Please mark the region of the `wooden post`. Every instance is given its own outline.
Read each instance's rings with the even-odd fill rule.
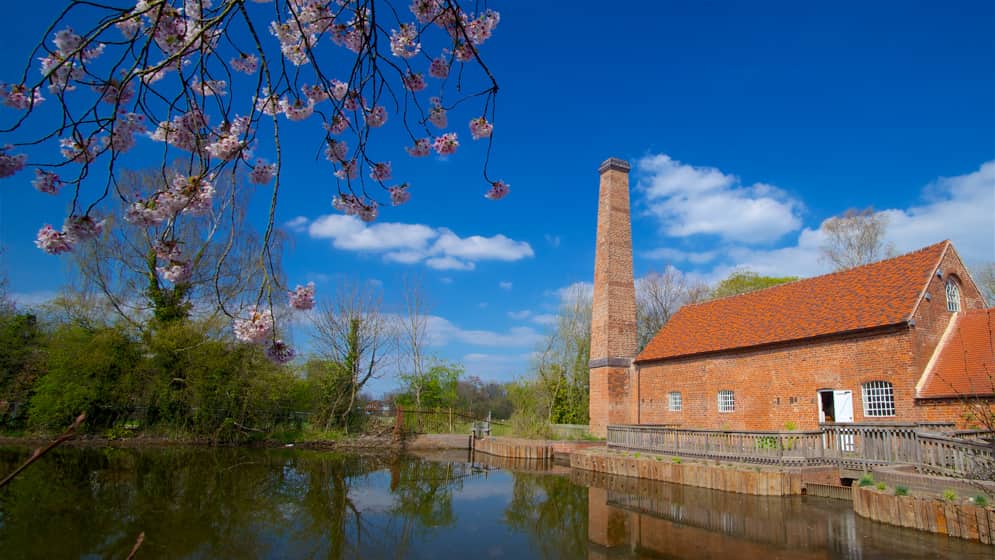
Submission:
[[[451,406],[449,409],[449,431],[450,433],[454,432],[453,415],[453,410]]]

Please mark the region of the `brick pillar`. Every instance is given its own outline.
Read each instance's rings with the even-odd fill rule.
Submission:
[[[635,293],[633,274],[628,174],[631,167],[626,161],[610,157],[599,166],[600,180],[590,354],[590,430],[593,435],[605,437],[607,424],[625,424],[634,422],[630,366],[637,349]]]

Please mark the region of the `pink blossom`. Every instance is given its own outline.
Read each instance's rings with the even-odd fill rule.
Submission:
[[[357,214],[359,218],[365,222],[371,222],[375,220],[378,214],[378,202],[371,200],[365,204],[360,206]]]
[[[432,105],[429,112],[429,121],[438,128],[447,128],[448,122],[446,110],[442,107],[440,98],[436,97],[431,97],[430,102]]]
[[[62,185],[62,181],[57,174],[45,171],[36,167],[35,172],[36,178],[32,181],[32,185],[40,192],[48,194],[57,194]]]
[[[508,194],[509,190],[509,185],[500,180],[492,183],[491,189],[484,195],[487,198],[493,200],[497,200],[502,198]]]
[[[26,154],[13,154],[7,153],[13,148],[10,144],[0,148],[0,178],[8,177],[20,171],[25,167],[27,160]]]
[[[346,142],[333,139],[329,139],[327,145],[325,152],[325,156],[329,161],[338,162],[343,161],[346,159],[348,152],[348,146]]]
[[[71,251],[73,247],[71,241],[66,234],[55,230],[48,223],[38,231],[35,242],[37,247],[50,254],[58,254]]]
[[[474,45],[479,45],[491,37],[493,31],[500,21],[500,16],[498,12],[489,9],[477,16],[473,19],[465,23],[464,27],[467,36]]]
[[[376,128],[384,125],[387,119],[387,110],[382,106],[377,104],[366,116],[366,122],[368,126]]]
[[[356,159],[352,159],[352,160],[340,162],[341,168],[335,171],[334,175],[340,179],[345,180],[350,180],[358,178],[358,165]]]
[[[273,341],[266,347],[265,352],[266,356],[272,361],[279,364],[286,364],[293,360],[295,356],[295,352],[293,348],[279,339]]]
[[[442,79],[448,78],[449,66],[443,55],[432,60],[429,69],[429,75],[435,78]]]
[[[289,22],[281,23],[273,21],[270,26],[270,33],[279,40],[283,56],[295,66],[300,66],[308,63],[308,49],[313,46],[317,39],[312,33],[302,34],[301,27],[295,22]]]
[[[82,216],[70,216],[66,218],[63,227],[63,231],[70,243],[74,244],[99,237],[103,231],[104,221],[97,221],[89,216],[86,215]]]
[[[393,206],[398,206],[407,202],[410,198],[410,193],[408,189],[409,184],[405,183],[401,185],[390,187],[389,191],[391,200]]]
[[[458,42],[454,48],[453,54],[455,59],[458,61],[464,62],[472,60],[475,55],[474,50],[468,43]]]
[[[423,138],[415,141],[414,146],[404,148],[407,152],[407,153],[413,157],[423,157],[429,155],[432,143],[429,138]]]
[[[343,108],[350,111],[355,111],[361,106],[366,106],[365,100],[357,91],[349,91],[344,98],[343,103]]]
[[[301,100],[297,100],[290,102],[285,98],[280,100],[281,110],[289,120],[296,121],[301,121],[306,119],[313,114],[314,106],[314,99],[309,99],[306,105]]]
[[[125,152],[131,149],[135,144],[134,134],[138,133],[142,133],[146,132],[145,121],[144,115],[133,113],[127,113],[123,112],[118,115],[112,132],[110,138],[104,138],[105,145],[109,145],[116,152]]]
[[[212,208],[213,196],[215,192],[210,177],[199,175],[191,176],[175,175],[171,190],[166,193],[161,193],[159,198],[162,203],[164,198],[173,200],[166,200],[164,205],[174,210],[182,209],[186,213],[193,215],[201,215],[209,213]]]
[[[172,240],[161,240],[154,246],[154,250],[158,258],[167,261],[180,261],[182,258],[182,251],[179,242]]]
[[[303,85],[301,89],[305,96],[314,103],[317,103],[328,99],[329,95],[328,91],[320,85],[316,85],[312,86],[308,85]]]
[[[141,29],[141,20],[137,15],[118,22],[115,25],[127,39],[133,39]]]
[[[390,179],[391,175],[391,162],[384,162],[382,163],[376,163],[372,165],[370,176],[373,179],[377,181],[384,181]]]
[[[155,227],[159,225],[168,218],[168,209],[163,205],[158,203],[157,198],[146,200],[140,198],[128,206],[125,212],[124,219],[130,223],[144,227]]]
[[[191,91],[199,95],[206,96],[222,96],[227,95],[227,82],[224,80],[209,80],[202,82],[195,78],[189,83],[189,86]]]
[[[433,145],[434,150],[440,155],[449,155],[454,153],[459,145],[456,133],[452,132],[451,133],[447,133],[440,136],[435,139]]]
[[[327,131],[332,134],[340,134],[348,128],[349,124],[348,118],[340,111],[332,116],[331,123],[326,123],[324,126]]]
[[[276,164],[267,163],[261,159],[257,159],[254,167],[249,174],[249,179],[251,183],[258,184],[267,184],[273,179],[276,174]]]
[[[315,292],[315,286],[314,282],[309,282],[306,286],[297,285],[293,291],[288,292],[291,307],[298,310],[309,310],[313,308],[315,304],[314,298]]]
[[[280,98],[274,94],[269,94],[264,88],[262,97],[255,97],[255,105],[256,109],[264,114],[271,116],[274,116],[282,111]]]
[[[190,277],[192,273],[192,266],[190,262],[170,262],[169,265],[156,267],[157,272],[165,280],[175,284],[186,282]]]
[[[111,79],[100,86],[93,86],[94,90],[100,93],[100,98],[103,102],[114,105],[122,105],[126,104],[132,100],[135,93],[133,83],[130,81],[123,83],[115,79]]]
[[[16,109],[25,110],[30,108],[44,101],[44,99],[38,90],[33,88],[30,93],[24,85],[16,85],[10,86],[5,83],[0,83],[0,100],[5,105]]]
[[[259,310],[255,307],[249,308],[249,314],[247,319],[235,319],[234,324],[234,332],[237,339],[249,343],[261,343],[271,334],[274,322],[271,311],[267,310]]]
[[[62,155],[69,161],[79,163],[90,163],[96,158],[98,147],[95,142],[95,138],[90,137],[85,140],[79,140],[67,138],[60,139],[61,151]]]
[[[441,0],[413,0],[409,7],[410,11],[414,14],[419,22],[424,23],[428,23],[438,16],[441,11]]]
[[[216,137],[215,141],[205,145],[205,151],[213,157],[226,161],[235,160],[241,156],[246,146],[246,142],[243,138],[248,131],[250,124],[249,118],[244,116],[236,116],[233,120],[221,126],[215,133]]]
[[[258,59],[255,55],[242,53],[239,57],[230,60],[230,65],[234,70],[242,73],[251,75],[255,73],[258,67]]]
[[[426,89],[427,85],[426,81],[421,73],[413,73],[409,71],[402,79],[405,88],[413,92],[417,92]]]
[[[469,124],[472,137],[475,140],[482,138],[490,137],[493,131],[493,125],[487,121],[485,117],[479,117],[481,118],[472,119]]]
[[[400,30],[391,30],[391,51],[394,55],[402,58],[409,59],[417,55],[421,49],[421,44],[417,42],[418,36],[418,28],[413,24],[405,23],[400,25]]]
[[[337,100],[341,100],[346,97],[346,96],[349,91],[348,84],[335,79],[330,81],[330,90],[333,98]]]

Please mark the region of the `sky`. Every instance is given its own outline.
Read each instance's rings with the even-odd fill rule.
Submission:
[[[566,287],[592,282],[599,164],[610,156],[630,161],[635,277],[672,266],[711,283],[742,266],[767,275],[815,276],[831,270],[819,257],[820,223],[851,208],[871,207],[889,216],[888,240],[902,253],[949,238],[969,265],[995,260],[995,6],[992,2],[626,2],[623,9],[608,10],[598,2],[490,2],[502,20],[481,53],[500,85],[489,172],[512,186],[505,200],[487,201],[481,173],[485,147],[468,139],[455,155],[411,160],[386,138],[383,150],[393,160],[395,174],[411,182],[412,201],[400,208],[384,208],[373,225],[337,213],[329,203],[336,190],[326,163],[314,160],[314,131],[290,122],[284,129],[288,148],[276,218],[290,238],[282,265],[290,283],[315,282],[320,299],[345,281],[380,285],[388,311],[401,312],[404,278],[417,278],[430,305],[431,353],[464,364],[468,374],[501,382],[526,375],[530,357],[550,327]],[[0,261],[17,301],[26,306],[52,297],[74,274],[65,259],[46,255],[33,246],[34,234],[43,223],[61,223],[68,201],[39,194],[24,175],[0,180]],[[0,81],[14,81],[60,1],[40,0],[11,5],[0,25]],[[256,187],[256,202],[269,199],[268,187]],[[373,391],[391,389],[394,379],[381,379]],[[295,343],[307,348],[306,332],[298,328]],[[9,123],[11,109],[2,109],[0,122]],[[140,169],[141,160],[122,163]]]

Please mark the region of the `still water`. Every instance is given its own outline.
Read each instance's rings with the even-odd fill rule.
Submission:
[[[847,502],[808,497],[780,498],[755,497],[575,471],[561,466],[509,462],[479,455],[470,463],[465,452],[419,456],[360,455],[289,449],[230,449],[174,448],[152,449],[59,449],[31,467],[0,494],[0,558],[125,558],[141,531],[147,536],[136,558],[360,558],[581,559],[694,558],[754,559],[993,558],[993,547],[878,524],[854,516]],[[6,473],[27,456],[28,449],[0,448],[0,473]]]

